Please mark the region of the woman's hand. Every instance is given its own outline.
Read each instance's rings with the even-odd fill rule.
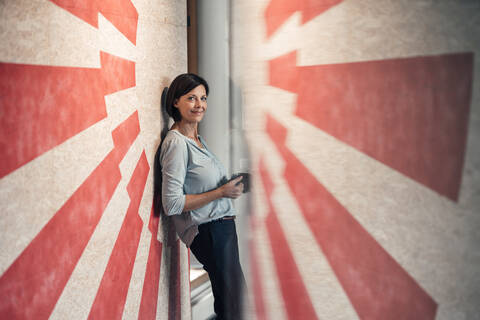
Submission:
[[[221,192],[223,197],[235,199],[239,197],[242,193],[244,188],[243,183],[239,182],[244,178],[241,176],[238,177],[230,181],[224,185],[220,187]]]
[[[229,198],[235,199],[239,197],[242,193],[244,188],[243,184],[244,183],[239,183],[243,178],[244,177],[240,176],[230,181],[224,185],[218,188],[204,193],[198,194],[187,194],[185,200],[185,204],[182,212],[194,210],[204,206],[210,202],[224,197]]]

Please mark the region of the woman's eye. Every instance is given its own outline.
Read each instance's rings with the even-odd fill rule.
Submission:
[[[203,101],[207,101],[207,98],[206,97],[202,97],[201,100]]]

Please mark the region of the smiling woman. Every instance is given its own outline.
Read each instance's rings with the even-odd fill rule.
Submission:
[[[205,87],[203,85],[199,85],[196,87],[187,94],[181,97],[175,101],[174,105],[179,111],[184,122],[189,123],[197,123],[202,120],[204,113],[207,108],[207,95]]]
[[[159,160],[162,174],[161,193],[162,206],[166,215],[171,216],[177,233],[180,238],[192,252],[208,273],[211,282],[214,299],[214,309],[218,319],[241,319],[241,296],[245,281],[239,260],[238,243],[235,222],[236,212],[231,200],[239,197],[243,192],[242,176],[229,181],[224,167],[218,159],[209,149],[205,141],[198,133],[198,123],[202,120],[207,108],[208,84],[204,79],[194,74],[189,73],[180,75],[174,79],[167,93],[166,104],[167,112],[175,121],[162,142]]]

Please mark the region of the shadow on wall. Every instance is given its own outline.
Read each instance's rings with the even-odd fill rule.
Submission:
[[[168,88],[165,86],[162,92],[160,107],[160,119],[161,125],[160,142],[155,155],[153,167],[154,182],[153,183],[153,205],[154,215],[161,218],[162,238],[159,240],[163,243],[166,250],[163,256],[167,264],[166,272],[168,273],[169,284],[168,287],[169,295],[168,311],[169,319],[175,319],[181,315],[181,260],[181,252],[180,248],[181,244],[179,239],[177,239],[175,230],[172,221],[169,217],[162,213],[163,211],[161,199],[162,178],[161,167],[159,159],[161,147],[163,141],[169,129],[169,117],[166,111],[166,99]],[[168,80],[162,82],[167,84]]]
[[[161,132],[160,133],[160,142],[155,155],[154,163],[153,204],[155,217],[161,217],[162,221],[161,225],[164,237],[161,241],[168,247],[172,246],[176,239],[174,227],[170,219],[166,215],[162,214],[163,210],[162,205],[161,198],[162,178],[161,167],[159,159],[162,143],[169,129],[169,116],[166,110],[166,96],[169,88],[165,86],[162,92],[161,98],[160,111]]]

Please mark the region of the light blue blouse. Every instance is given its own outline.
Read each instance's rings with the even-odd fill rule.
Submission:
[[[162,203],[164,211],[167,215],[172,217],[176,231],[181,240],[189,247],[198,232],[198,225],[226,216],[232,216],[236,213],[230,198],[222,198],[215,200],[200,208],[182,213],[185,203],[185,195],[203,193],[217,188],[227,181],[225,168],[210,150],[201,136],[198,137],[205,148],[200,148],[193,139],[188,138],[175,130],[169,130],[162,144],[159,161],[162,167]]]

